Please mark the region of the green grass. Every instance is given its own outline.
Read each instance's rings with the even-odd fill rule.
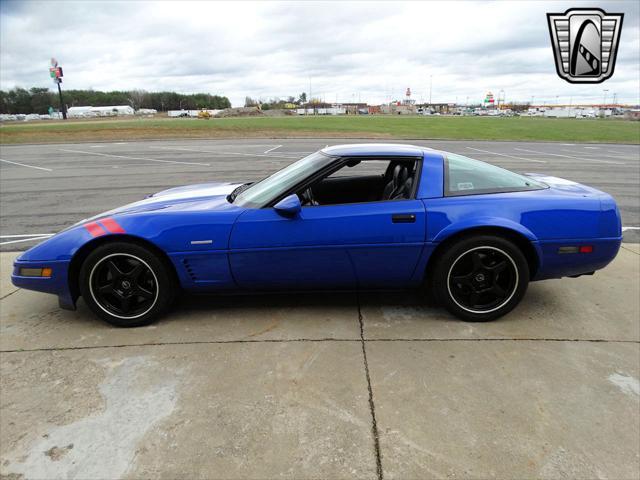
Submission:
[[[392,138],[399,139],[453,139],[621,143],[640,144],[640,122],[623,120],[601,119],[556,119],[521,117],[499,118],[477,117],[455,117],[348,116],[336,117],[258,117],[213,119],[209,120],[160,118],[154,119],[80,120],[1,125],[0,130],[0,144],[35,143],[178,138],[311,137]]]

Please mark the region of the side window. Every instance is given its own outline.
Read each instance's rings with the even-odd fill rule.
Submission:
[[[412,198],[415,191],[415,178],[418,162],[412,158],[374,159],[360,158],[351,158],[342,167],[316,182],[308,188],[298,193],[304,206],[318,206],[357,203],[399,200]]]
[[[366,161],[361,161],[356,164],[348,164],[342,168],[341,168],[327,177],[328,178],[352,177],[377,175],[382,176],[386,173],[390,163],[388,160],[364,160]]]
[[[455,154],[447,154],[446,159],[445,182],[445,195],[450,196],[521,191],[542,189],[546,186],[528,177],[479,161]]]

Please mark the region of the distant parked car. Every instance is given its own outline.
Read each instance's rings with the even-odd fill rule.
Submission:
[[[250,292],[270,290],[344,289],[427,289],[452,313],[468,322],[493,320],[512,310],[523,298],[529,281],[590,274],[606,266],[616,256],[621,242],[620,216],[614,198],[593,188],[560,178],[531,174],[521,175],[460,155],[407,145],[370,144],[329,147],[310,155],[256,183],[211,183],[174,188],[82,221],[22,254],[15,262],[12,280],[16,286],[58,295],[61,307],[74,309],[80,295],[96,314],[116,326],[136,326],[150,323],[169,308],[179,289],[195,292]]]

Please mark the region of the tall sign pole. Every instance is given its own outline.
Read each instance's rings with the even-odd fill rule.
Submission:
[[[67,113],[63,98],[61,87],[63,72],[62,67],[58,66],[58,62],[55,58],[51,58],[51,66],[49,70],[50,71],[50,75],[54,82],[57,86],[59,95],[61,110],[64,120],[68,119],[67,118]]]

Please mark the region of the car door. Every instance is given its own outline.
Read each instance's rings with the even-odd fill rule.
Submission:
[[[425,237],[425,209],[422,201],[409,199],[361,203],[303,207],[299,215],[292,218],[283,217],[272,208],[249,209],[236,220],[230,239],[230,264],[235,281],[242,287],[253,289],[288,288],[302,289],[311,288],[355,288],[402,287],[408,284],[422,251]]]

